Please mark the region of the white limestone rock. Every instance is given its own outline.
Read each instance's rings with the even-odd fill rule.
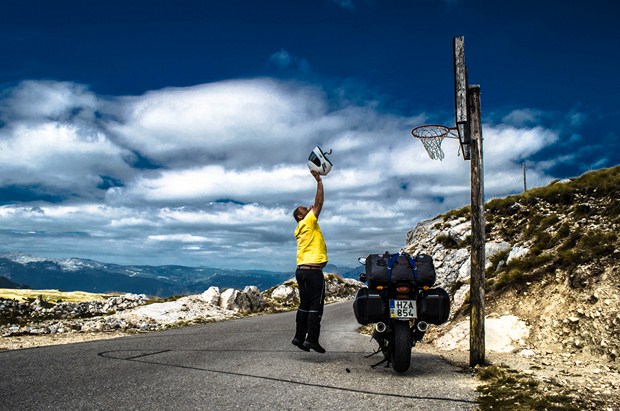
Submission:
[[[201,294],[201,299],[207,303],[215,306],[219,306],[220,300],[220,292],[219,287],[213,286],[211,286],[211,287]]]
[[[520,347],[529,336],[529,327],[518,317],[509,315],[496,318],[487,317],[485,320],[485,345],[487,350],[493,352],[506,353],[513,352],[522,347]],[[470,326],[469,321],[464,321],[454,326],[450,331],[438,338],[435,342],[437,348],[443,350],[456,350],[465,351],[469,349],[469,336]]]
[[[239,308],[237,305],[237,300],[239,293],[237,289],[230,288],[223,291],[220,295],[220,299],[219,306],[222,308],[230,310],[238,310]]]
[[[506,263],[508,264],[514,259],[519,258],[523,256],[529,252],[529,248],[525,247],[514,246],[508,255]]]
[[[293,287],[291,283],[286,283],[280,285],[274,289],[271,295],[271,298],[277,301],[292,301],[296,298],[299,298],[299,292],[297,287]]]

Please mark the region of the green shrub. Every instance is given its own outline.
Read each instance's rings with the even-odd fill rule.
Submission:
[[[442,244],[445,248],[452,249],[458,248],[458,245],[456,241],[451,237],[448,235],[443,234],[436,236],[434,240],[439,243]]]
[[[563,223],[559,228],[556,233],[554,237],[555,241],[557,242],[562,239],[566,238],[570,235],[571,231],[571,226],[567,223]]]
[[[558,259],[559,267],[564,268],[568,268],[576,266],[580,261],[584,261],[583,260],[581,255],[573,250],[564,250],[558,253]]]
[[[609,254],[613,253],[618,238],[615,233],[608,233],[597,231],[587,233],[578,240],[577,247],[577,251],[584,255],[586,258],[593,259],[605,256]]]
[[[552,248],[556,243],[553,237],[549,233],[545,232],[541,232],[536,235],[534,243],[529,252],[533,255],[539,255],[545,250]]]
[[[509,197],[492,199],[485,204],[485,209],[489,214],[506,215],[510,214],[510,208],[517,200],[519,196],[507,196]]]
[[[572,249],[577,245],[577,243],[581,237],[583,235],[581,231],[571,231],[569,235],[568,236],[564,238],[564,240],[560,246],[559,249],[560,252]]]
[[[549,215],[541,220],[539,227],[540,230],[546,230],[551,227],[556,225],[560,220],[560,218],[555,214],[551,214],[553,215]]]
[[[525,283],[525,277],[524,272],[520,269],[514,268],[497,276],[496,280],[494,283],[494,290],[500,290],[510,285],[520,285]]]
[[[494,224],[490,222],[487,222],[485,225],[485,234],[489,234],[493,232]]]
[[[528,225],[524,233],[525,236],[528,237],[532,236],[535,233],[539,231],[539,226],[542,220],[543,220],[543,216],[539,214],[535,214],[528,219]]]
[[[443,215],[443,222],[453,219],[464,217],[470,218],[471,214],[471,206],[466,206],[459,209],[452,210]]]
[[[559,410],[568,411],[586,409],[586,404],[579,395],[574,395],[568,390],[550,390],[542,385],[548,385],[553,384],[543,381],[539,382],[526,374],[504,367],[490,366],[481,368],[477,371],[478,377],[485,382],[476,389],[481,393],[477,400],[480,411],[495,410]]]
[[[586,217],[592,214],[592,208],[587,204],[578,204],[574,206],[574,217],[577,218],[581,218]]]

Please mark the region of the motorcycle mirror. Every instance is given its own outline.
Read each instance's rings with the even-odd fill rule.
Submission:
[[[360,273],[359,280],[361,282],[366,282],[367,280],[367,275],[364,273]]]
[[[364,257],[360,257],[359,259],[358,257],[358,261],[361,265],[365,265],[366,263],[366,258]]]

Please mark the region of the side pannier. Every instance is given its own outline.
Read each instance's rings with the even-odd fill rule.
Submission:
[[[381,321],[383,321],[385,313],[385,305],[384,301],[378,293],[372,291],[368,288],[360,288],[357,293],[353,304],[353,308],[356,319],[358,323],[364,325]]]
[[[450,299],[448,293],[442,288],[436,288],[426,291],[420,292],[417,299],[417,303],[418,319],[434,325],[439,325],[444,323],[448,320],[450,313]]]

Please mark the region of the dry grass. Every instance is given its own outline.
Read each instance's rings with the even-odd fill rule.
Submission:
[[[41,297],[45,301],[54,303],[62,301],[63,302],[78,302],[87,301],[104,300],[112,296],[111,294],[99,294],[77,291],[68,292],[56,290],[43,290],[21,289],[0,289],[0,299],[11,299],[20,301],[34,299]]]

